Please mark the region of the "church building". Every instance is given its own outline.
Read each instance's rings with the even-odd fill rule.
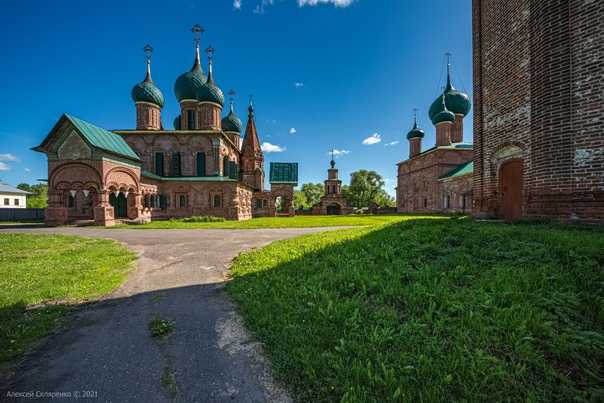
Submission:
[[[471,105],[468,95],[454,88],[451,80],[450,63],[447,64],[447,84],[443,91],[429,108],[429,116],[436,130],[436,145],[422,151],[422,143],[425,133],[418,125],[416,116],[412,128],[407,135],[409,143],[409,159],[397,164],[398,169],[396,194],[397,202],[397,212],[428,212],[463,213],[471,211],[472,189],[472,170],[473,146],[463,142],[464,119],[470,111]]]
[[[297,185],[298,167],[296,163],[271,164],[270,177],[271,191],[264,190],[265,173],[264,159],[255,122],[255,108],[250,100],[245,135],[241,141],[242,122],[236,114],[232,100],[223,118],[224,96],[214,77],[212,47],[207,48],[208,64],[207,76],[202,67],[200,49],[201,27],[197,24],[193,29],[195,37],[195,50],[192,68],[179,76],[175,81],[174,94],[180,106],[180,114],[174,119],[173,130],[165,129],[162,121],[163,93],[153,81],[151,74],[151,47],[146,45],[147,63],[145,79],[134,86],[131,93],[136,113],[136,129],[107,130],[68,114],[63,115],[41,144],[33,149],[48,155],[48,207],[45,213],[45,221],[52,226],[79,221],[89,221],[101,225],[113,225],[118,220],[144,221],[199,215],[217,216],[232,220],[245,220],[256,216],[293,215],[293,188]]]

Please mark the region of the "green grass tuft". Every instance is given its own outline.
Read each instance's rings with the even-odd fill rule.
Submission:
[[[156,315],[149,323],[149,328],[152,337],[158,338],[164,341],[175,329],[175,325],[173,321],[169,320],[163,319]]]
[[[0,324],[0,363],[13,358],[24,351],[27,347],[59,325],[63,316],[75,304],[101,296],[113,290],[124,281],[131,262],[135,259],[135,255],[114,241],[67,236],[32,235],[28,234],[0,234]]]
[[[186,223],[211,223],[222,222],[226,221],[223,217],[207,216],[190,216],[192,217],[187,217],[180,220],[181,222]],[[174,219],[170,221],[174,221],[179,222],[179,220],[174,220]]]
[[[231,270],[233,280],[226,285],[249,326],[265,344],[277,377],[291,385],[299,401],[332,402],[567,401],[604,401],[604,232],[600,229],[538,225],[510,225],[457,220],[428,220],[416,219],[385,226],[315,234],[283,241],[238,257]]]

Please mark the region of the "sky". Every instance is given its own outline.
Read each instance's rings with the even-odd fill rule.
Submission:
[[[235,106],[240,118],[246,123],[248,96],[253,94],[257,127],[265,153],[267,177],[269,162],[299,162],[300,183],[321,182],[326,178],[330,150],[335,148],[340,177],[347,185],[351,172],[361,169],[375,170],[385,178],[387,190],[394,196],[397,163],[409,157],[406,135],[413,123],[413,109],[418,108],[418,123],[426,132],[423,149],[433,146],[435,132],[426,111],[442,90],[446,75],[445,53],[451,52],[453,85],[472,96],[471,0],[238,0],[104,1],[100,2],[19,0],[4,3],[0,19],[0,180],[15,185],[47,178],[46,156],[29,150],[42,141],[62,114],[66,112],[107,129],[130,129],[135,127],[135,108],[130,96],[131,88],[145,77],[145,56],[141,48],[148,43],[153,46],[152,77],[167,99],[161,119],[167,129],[180,111],[172,89],[177,76],[191,68],[194,52],[191,28],[196,22],[204,27],[201,46],[215,48],[214,77],[225,94],[231,89],[236,90]],[[472,142],[471,114],[466,118],[464,140]]]

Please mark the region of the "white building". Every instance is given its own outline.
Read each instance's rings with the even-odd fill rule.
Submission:
[[[19,189],[4,183],[0,182],[0,208],[26,208],[26,198],[30,193]]]

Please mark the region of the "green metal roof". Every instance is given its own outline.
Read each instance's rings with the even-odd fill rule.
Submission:
[[[277,184],[281,183],[286,184],[298,184],[298,163],[287,163],[271,162],[270,169],[269,182]]]
[[[190,176],[168,177],[160,176],[150,172],[146,171],[142,171],[142,176],[148,178],[160,181],[193,182],[236,182],[238,181],[227,176]]]
[[[99,127],[80,119],[67,114],[63,115],[72,123],[91,145],[98,148],[133,160],[140,161],[139,156],[135,153],[121,136]]]
[[[473,169],[474,167],[473,160],[468,162],[460,165],[453,169],[453,170],[442,176],[439,179],[451,178],[456,177],[467,175],[473,173]]]

